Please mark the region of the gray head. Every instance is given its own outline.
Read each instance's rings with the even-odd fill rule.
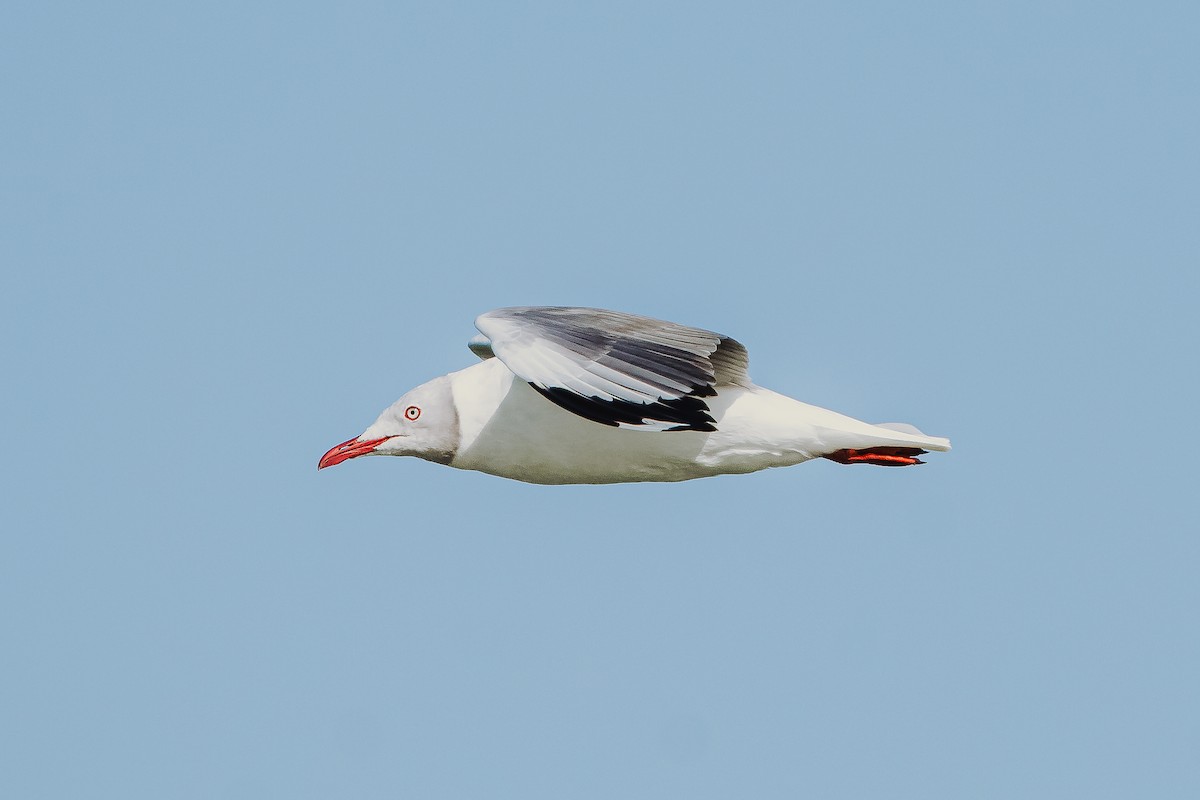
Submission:
[[[383,455],[414,456],[444,464],[449,462],[457,451],[460,439],[458,417],[452,395],[449,376],[442,376],[411,390],[380,414],[377,420],[360,435],[330,449],[320,460],[318,470],[363,455]]]

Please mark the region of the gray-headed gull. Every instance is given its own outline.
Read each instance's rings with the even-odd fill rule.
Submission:
[[[362,455],[414,456],[439,463],[533,483],[558,484],[677,481],[729,473],[744,473],[824,458],[843,464],[914,465],[925,451],[950,451],[949,439],[928,436],[908,424],[869,424],[756,386],[747,375],[748,353],[739,342],[717,333],[621,312],[573,307],[521,307],[493,310],[474,321],[480,333],[468,345],[482,362],[434,379],[406,393],[359,436],[335,446],[321,457],[319,470]]]

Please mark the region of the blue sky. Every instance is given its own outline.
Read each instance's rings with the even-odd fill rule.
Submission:
[[[6,797],[894,797],[1194,797],[1200,792],[1196,534],[1192,498],[1200,159],[1195,6],[1183,3],[661,4],[39,4],[9,11],[1,56],[0,245],[7,448],[0,561],[0,794]],[[612,307],[719,330],[745,342],[759,384],[869,420],[907,420],[956,444],[921,469],[883,470],[826,463],[673,485],[538,488],[407,459],[363,459],[317,474],[316,459],[417,383],[469,364],[473,316],[496,306],[546,303]]]

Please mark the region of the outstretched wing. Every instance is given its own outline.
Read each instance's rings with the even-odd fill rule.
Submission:
[[[737,341],[713,332],[626,313],[587,308],[555,307],[503,308],[480,315],[474,324],[490,341],[490,351],[512,371],[548,399],[567,410],[601,424],[647,430],[716,431],[715,423],[703,398],[715,395],[717,386],[730,384],[749,385],[747,350]],[[483,342],[471,347],[479,354]]]

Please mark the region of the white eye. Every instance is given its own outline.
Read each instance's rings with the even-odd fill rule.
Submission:
[[[419,418],[421,411],[419,407],[415,406],[410,406],[405,409],[404,415],[409,421],[414,421]]]

